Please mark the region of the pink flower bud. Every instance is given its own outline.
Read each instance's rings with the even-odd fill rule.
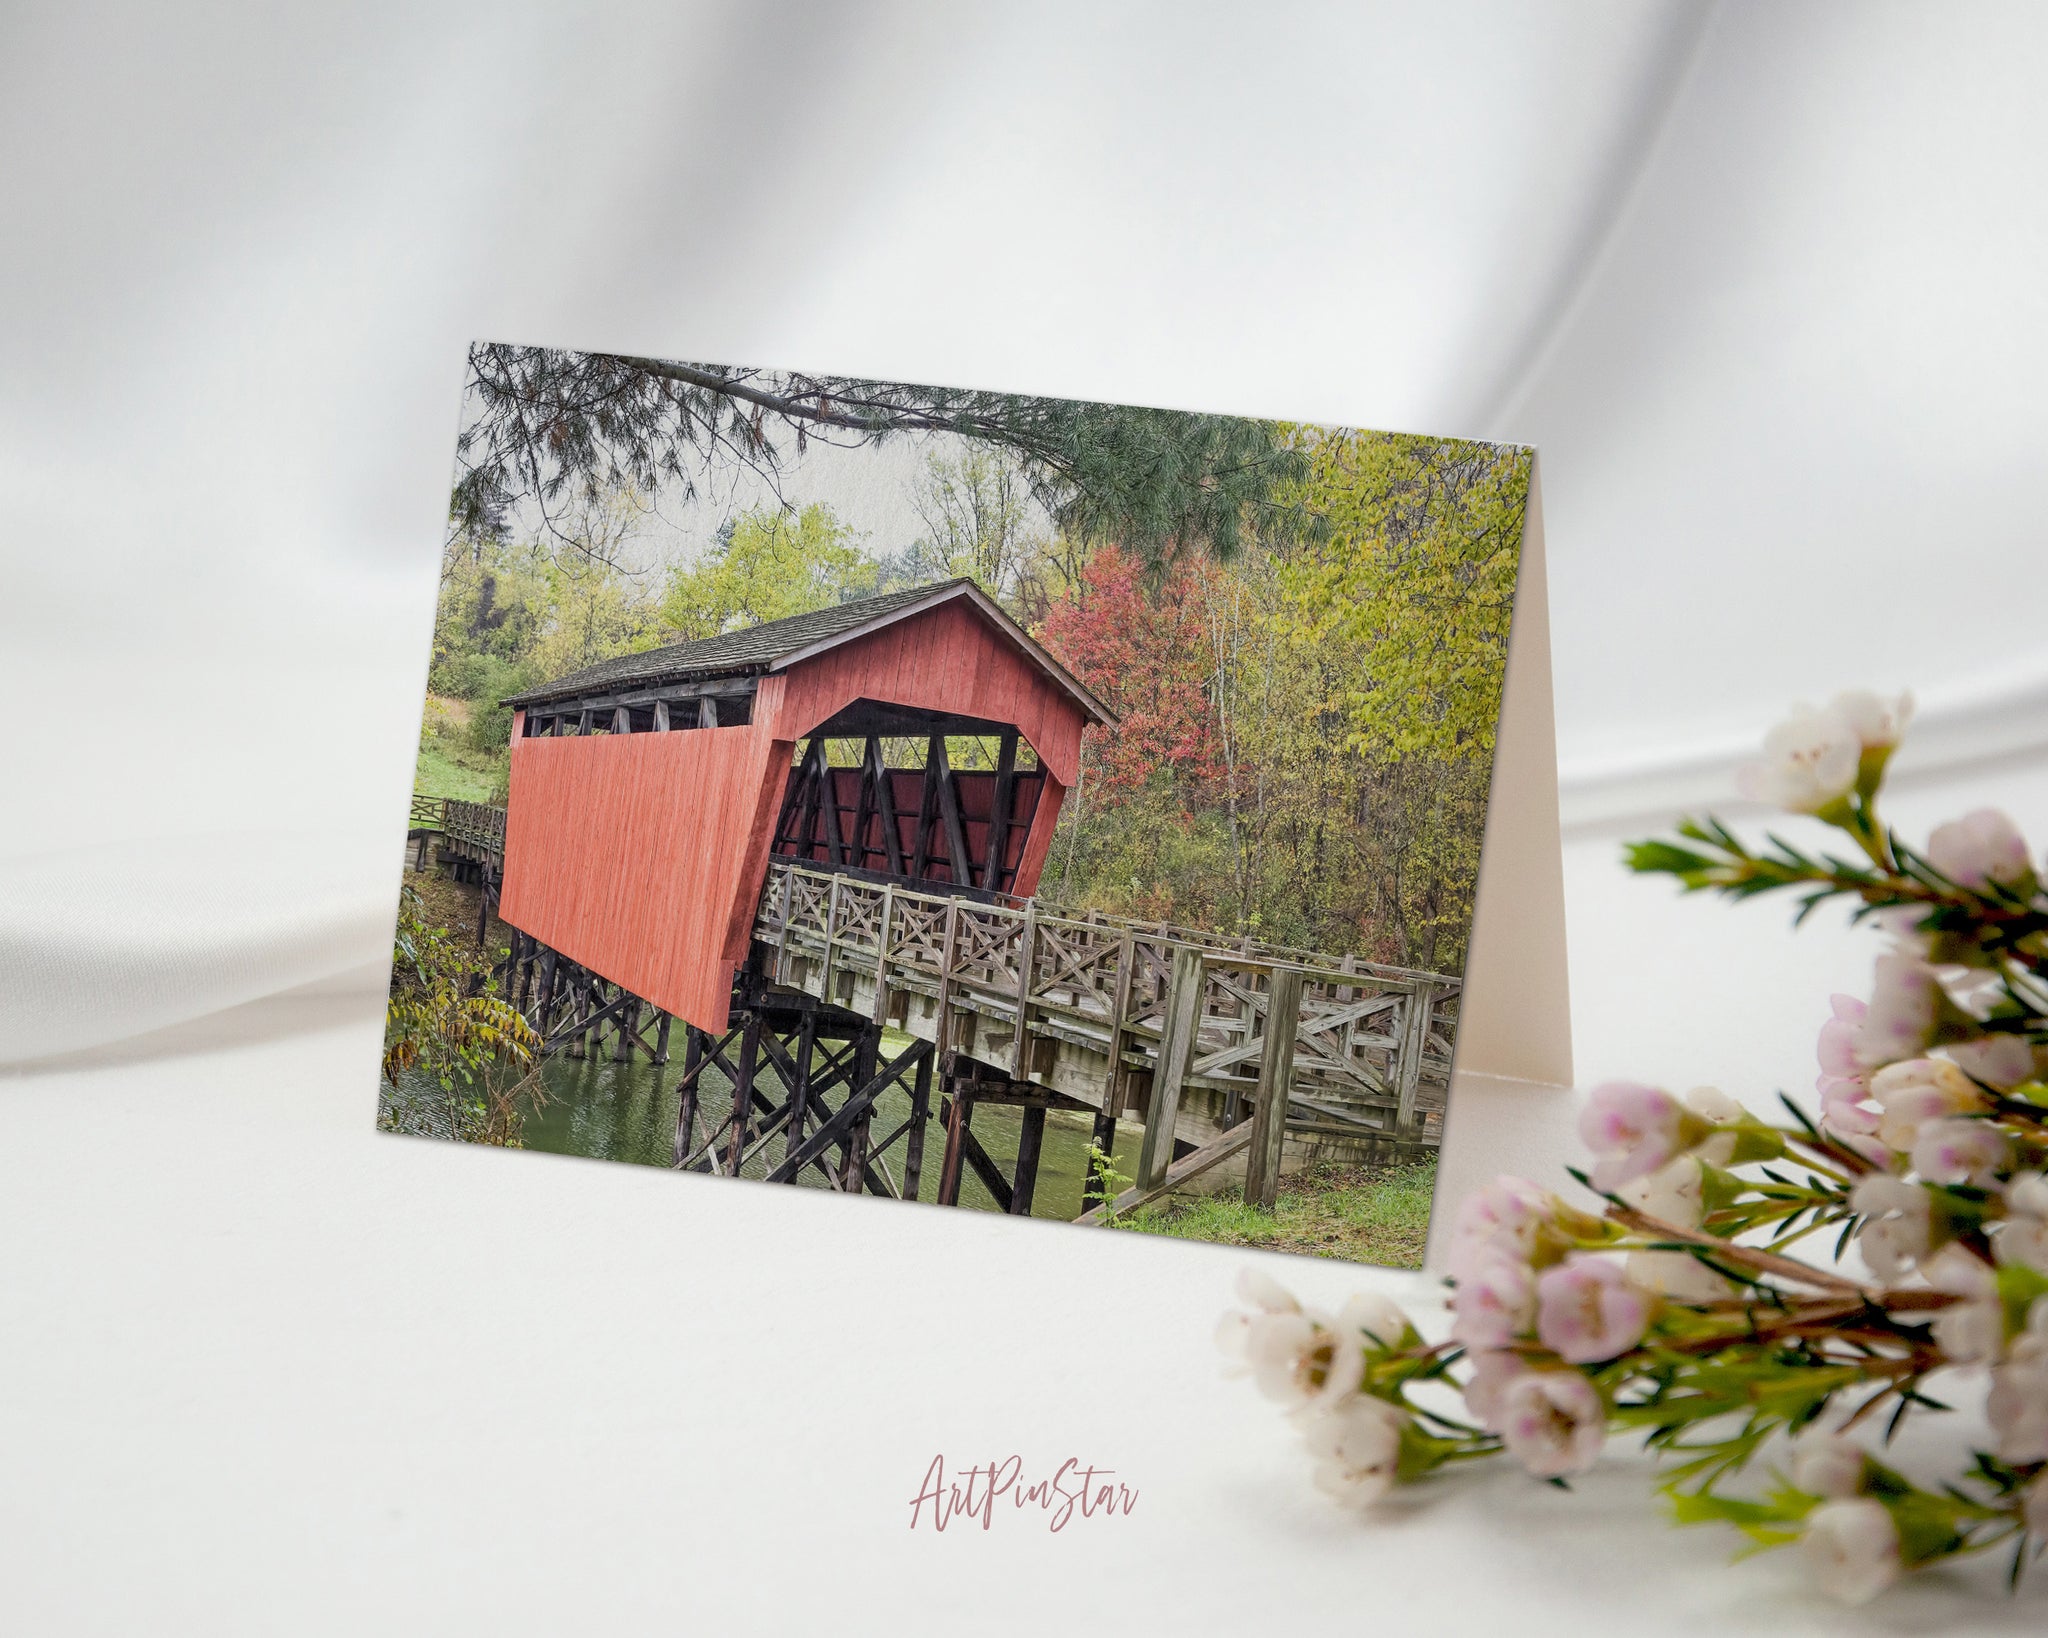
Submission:
[[[1499,1349],[1528,1332],[1534,1319],[1536,1299],[1535,1279],[1530,1266],[1502,1253],[1473,1265],[1460,1275],[1452,1304],[1454,1312],[1453,1338],[1472,1350]]]
[[[2025,840],[2009,818],[1997,809],[1981,808],[1936,828],[1929,837],[1926,849],[1927,860],[1940,873],[1964,888],[1981,890],[1994,881],[2012,886],[2026,880],[2033,872]]]
[[[1652,1314],[1652,1298],[1627,1280],[1623,1267],[1611,1258],[1576,1252],[1566,1261],[1545,1271],[1536,1283],[1538,1340],[1561,1358],[1574,1364],[1609,1360],[1628,1350],[1643,1338]]]
[[[1507,1385],[1500,1400],[1500,1432],[1506,1447],[1530,1473],[1540,1478],[1560,1477],[1586,1471],[1594,1465],[1604,1443],[1606,1409],[1597,1390],[1583,1376],[1571,1371],[1544,1370],[1522,1373]]]
[[[1591,1173],[1593,1187],[1608,1192],[1661,1169],[1684,1150],[1685,1110],[1678,1100],[1659,1088],[1615,1081],[1595,1088],[1578,1120],[1579,1136],[1596,1157]]]

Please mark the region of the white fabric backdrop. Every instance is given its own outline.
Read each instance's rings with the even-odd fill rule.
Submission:
[[[1728,760],[1795,694],[1912,685],[1929,705],[1902,819],[1996,799],[2048,841],[2048,646],[2023,601],[2042,584],[2034,505],[2043,426],[2048,14],[2028,5],[1593,5],[1501,0],[1450,6],[304,8],[15,7],[0,26],[0,696],[10,703],[0,814],[0,1060],[26,1066],[0,1095],[0,1621],[29,1631],[665,1628],[1037,1630],[1059,1621],[1237,1628],[1256,1615],[1578,1629],[1646,1600],[1669,1630],[1827,1626],[1786,1563],[1722,1570],[1724,1542],[1647,1522],[1633,1475],[1602,1476],[1575,1502],[1504,1479],[1369,1531],[1321,1513],[1275,1423],[1201,1357],[1233,1260],[1223,1253],[993,1221],[934,1226],[920,1214],[376,1136],[376,968],[389,930],[464,343],[479,334],[1512,438],[1544,450],[1578,1066],[1755,1090],[1802,1081],[1827,988],[1861,985],[1868,952],[1834,929],[1782,939],[1775,911],[1686,904],[1614,870],[1615,839],[1725,788]],[[925,1461],[989,1447],[1111,1461],[1146,1491],[1134,1518],[1045,1541],[1023,1525],[934,1541],[902,1530]],[[1535,1170],[1568,1147],[1568,1108],[1547,1099],[1456,1120],[1466,1170],[1498,1151]],[[2038,1620],[2038,1607],[1960,1604],[1954,1582],[1906,1594],[1879,1619],[1990,1631]],[[2009,614],[1980,647],[1954,618],[1980,599]],[[311,807],[325,818],[285,842],[269,816]],[[1354,1275],[1287,1270],[1331,1292]]]

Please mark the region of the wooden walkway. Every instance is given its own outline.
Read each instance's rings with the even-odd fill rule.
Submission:
[[[1047,1110],[1092,1111],[1101,1147],[1119,1119],[1144,1125],[1138,1177],[1112,1209],[1128,1209],[1246,1153],[1246,1197],[1270,1206],[1282,1167],[1317,1154],[1345,1162],[1404,1158],[1436,1149],[1441,1137],[1461,989],[1459,979],[997,895],[933,893],[858,871],[774,860],[758,905],[752,961],[740,977],[744,1001],[758,1013],[796,1007],[911,1037],[901,1073],[941,1073],[944,1112],[990,1102]],[[537,949],[515,949],[520,1004],[532,1003],[544,1038],[595,1052],[608,1023],[620,1057],[639,1049],[666,1061],[670,1020],[615,985],[548,955],[547,982],[533,982]],[[482,888],[478,927],[503,870],[504,810],[486,805],[447,801],[433,827],[444,863]],[[948,1134],[948,1175],[979,1159],[970,1136]],[[850,1125],[831,1127],[853,1187],[870,1160],[846,1147]],[[767,1136],[735,1117],[733,1161]],[[805,1133],[805,1092],[771,1113]],[[706,1164],[693,1129],[679,1136],[678,1163]],[[709,1063],[719,1048],[690,1031],[691,1062]],[[861,1084],[847,1068],[848,1095]]]
[[[1291,1045],[1277,1071],[1287,1100],[1286,1134],[1302,1147],[1346,1155],[1434,1148],[1440,1140],[1459,996],[1460,980],[1148,923],[1063,911],[1039,901],[981,902],[777,861],[771,865],[754,934],[769,977],[779,984],[853,1011],[1101,1111],[1145,1122],[1155,1173],[1168,1147],[1159,1133],[1202,1148],[1255,1109],[1278,975],[1289,974]]]

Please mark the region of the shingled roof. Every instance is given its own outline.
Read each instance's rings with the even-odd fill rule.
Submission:
[[[700,639],[623,655],[586,667],[501,702],[514,708],[634,687],[653,687],[713,677],[756,674],[777,670],[930,606],[966,597],[1008,638],[1044,667],[1096,722],[1113,722],[1113,715],[970,579],[964,577],[857,600]]]

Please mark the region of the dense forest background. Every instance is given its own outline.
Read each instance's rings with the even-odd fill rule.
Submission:
[[[1530,466],[1526,449],[1394,435],[1290,427],[1285,436],[1306,457],[1297,501],[1324,526],[1281,542],[1247,529],[1228,552],[1140,553],[1071,536],[1054,524],[1006,449],[936,438],[908,497],[920,526],[906,542],[870,542],[822,502],[755,505],[726,517],[708,546],[677,562],[658,550],[652,501],[628,482],[602,489],[532,529],[459,527],[446,545],[417,780],[423,794],[503,799],[511,713],[498,702],[522,688],[607,657],[956,575],[971,575],[1122,718],[1118,730],[1092,732],[1039,892],[1052,902],[1241,933],[1296,946],[1451,973],[1461,969],[1471,916]]]

